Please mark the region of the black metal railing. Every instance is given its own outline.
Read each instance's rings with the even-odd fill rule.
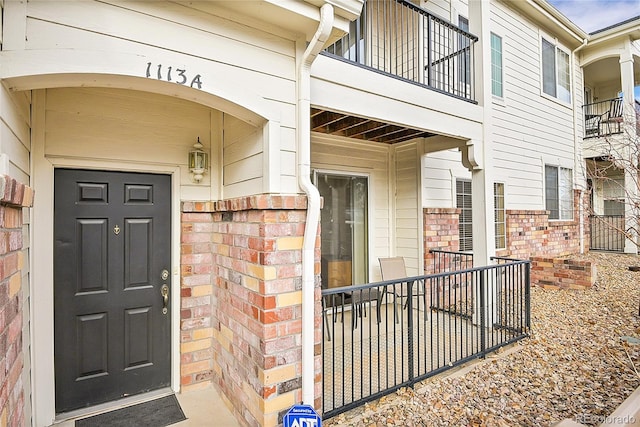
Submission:
[[[585,138],[605,136],[622,132],[623,112],[623,102],[622,98],[615,98],[584,105],[582,106],[583,110],[585,131],[584,136]]]
[[[527,336],[530,326],[530,261],[505,260],[495,265],[353,286],[322,290],[323,306],[323,417],[328,418],[405,387],[409,387],[420,381],[493,351]]]
[[[440,273],[466,269],[473,267],[473,253],[468,252],[452,251],[437,249],[432,249],[428,252],[434,255],[431,264],[432,273]]]
[[[624,215],[590,215],[590,249],[595,250],[619,252],[623,252],[625,245],[625,233],[626,227]]]
[[[324,53],[397,77],[401,78],[468,101],[475,102],[474,80],[474,45],[478,38],[459,27],[405,0],[365,0],[362,13],[359,19],[351,23],[350,30],[344,37],[326,49]]]

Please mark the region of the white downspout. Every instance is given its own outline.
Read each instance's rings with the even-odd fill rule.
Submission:
[[[326,42],[332,30],[334,19],[333,5],[325,4],[320,8],[320,20],[318,28],[303,55],[300,62],[298,72],[297,134],[298,148],[298,182],[300,187],[306,195],[308,201],[306,221],[303,240],[302,259],[302,393],[303,403],[313,406],[315,397],[314,388],[314,352],[315,330],[314,322],[315,314],[315,301],[314,264],[315,247],[320,211],[320,196],[318,190],[312,183],[310,177],[310,71],[311,65]]]
[[[574,146],[574,171],[579,171],[578,167],[582,168],[584,161],[582,150],[579,150],[579,145],[582,146],[582,141],[578,141],[576,113],[578,109],[576,102],[577,94],[574,87],[572,92],[573,96],[573,124]],[[579,230],[579,253],[584,253],[584,223],[583,200],[578,200]],[[582,44],[576,48],[571,53],[571,69],[573,72],[575,78],[575,54],[587,45],[588,39],[585,38]],[[584,168],[582,180],[587,180],[586,172],[586,168]],[[582,85],[584,88],[584,71],[582,74]],[[585,196],[582,193],[581,198]],[[578,159],[578,152],[580,157]],[[584,118],[583,114],[580,115]]]

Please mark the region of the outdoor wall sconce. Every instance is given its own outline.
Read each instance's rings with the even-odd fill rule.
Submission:
[[[193,148],[189,153],[189,169],[193,175],[193,179],[197,184],[202,180],[203,176],[206,171],[208,167],[208,154],[202,150],[203,146],[199,140],[198,136],[197,143],[194,144]]]

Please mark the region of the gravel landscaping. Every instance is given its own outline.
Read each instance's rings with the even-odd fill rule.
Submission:
[[[431,379],[416,385],[414,389],[402,389],[397,392],[323,422],[325,426],[550,426],[566,418],[588,425],[598,425],[640,385],[640,320],[638,313],[640,298],[640,272],[629,271],[628,266],[640,265],[640,257],[631,255],[592,253],[579,257],[595,261],[598,269],[597,283],[592,289],[581,291],[531,289],[532,327],[530,337],[485,359],[447,375]]]

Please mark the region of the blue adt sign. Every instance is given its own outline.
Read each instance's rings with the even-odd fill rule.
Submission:
[[[322,422],[320,417],[311,405],[293,405],[283,417],[283,427],[322,427]]]

